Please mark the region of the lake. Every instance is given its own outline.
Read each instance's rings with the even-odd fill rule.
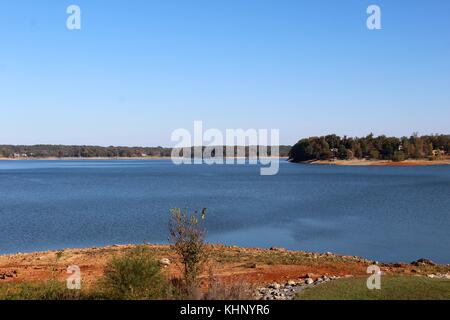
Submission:
[[[281,163],[279,174],[274,176],[260,176],[258,165],[173,165],[170,160],[117,160],[95,161],[82,160],[78,161],[0,161],[0,254],[72,247],[84,247],[131,243],[166,243],[168,238],[167,227],[170,207],[207,208],[208,241],[247,247],[265,247],[278,246],[290,249],[355,255],[386,262],[403,261],[407,262],[424,257],[443,263],[450,263],[450,171],[448,166],[408,167],[374,167],[327,166]]]

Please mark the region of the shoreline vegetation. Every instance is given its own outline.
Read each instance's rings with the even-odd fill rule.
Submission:
[[[54,145],[0,145],[0,159],[18,159],[22,160],[29,159],[44,159],[48,160],[55,159],[68,159],[72,160],[83,159],[89,159],[93,160],[98,159],[104,160],[109,159],[152,159],[169,158],[174,154],[182,157],[186,149],[190,149],[190,154],[186,157],[192,157],[200,152],[202,155],[206,147],[175,148],[159,147],[136,147],[114,146],[104,147],[100,146]],[[250,146],[233,146],[230,156],[227,146],[208,146],[213,149],[211,157],[214,157],[216,150],[222,149],[224,157],[234,157],[238,158],[249,157],[250,153]],[[263,157],[272,157],[272,146],[252,146],[257,148],[257,155]],[[278,148],[278,156],[282,158],[288,156],[291,146],[280,145]]]
[[[331,163],[339,165],[415,165],[442,164],[448,164],[450,148],[450,135],[436,135],[420,136],[415,133],[409,137],[388,137],[384,135],[375,137],[372,133],[364,137],[349,137],[345,136],[341,137],[334,134],[325,136],[304,138],[300,140],[293,146],[289,152],[289,161],[299,163],[316,163],[320,164]]]
[[[450,164],[450,135],[433,135],[421,136],[414,134],[409,137],[388,137],[383,135],[375,137],[372,133],[363,138],[331,135],[305,138],[300,140],[293,146],[282,145],[278,146],[278,156],[272,155],[272,146],[256,146],[256,155],[265,158],[276,158],[285,159],[292,163],[315,164],[327,164],[347,166],[413,166],[446,165]],[[182,157],[184,152],[183,148],[152,147],[92,146],[62,145],[0,145],[0,160],[119,160],[147,160],[170,159],[173,152]],[[211,158],[215,157],[216,151],[222,147],[224,158],[248,158],[253,155],[249,146],[234,146],[232,155],[228,155],[228,146],[208,146],[213,149]],[[190,147],[190,154],[186,157],[192,157],[196,154],[204,152],[206,147]]]

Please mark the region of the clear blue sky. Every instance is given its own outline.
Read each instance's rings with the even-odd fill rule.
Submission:
[[[122,1],[104,0],[1,0],[0,8],[0,144],[32,144],[41,143],[72,144],[170,146],[170,133],[177,128],[192,128],[193,120],[203,120],[206,127],[223,128],[280,128],[281,143],[293,145],[300,137],[332,133],[354,136],[368,134],[409,135],[415,130],[421,134],[450,133],[450,1],[426,0],[328,0],[141,0]],[[366,7],[377,3],[382,9],[382,31],[371,31],[366,28]],[[82,13],[82,29],[77,31],[66,30],[66,7],[71,4],[80,5]]]

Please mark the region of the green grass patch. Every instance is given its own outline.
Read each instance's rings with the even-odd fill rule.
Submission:
[[[381,290],[369,290],[366,285],[367,278],[356,278],[340,279],[323,284],[313,288],[307,289],[299,293],[296,298],[300,300],[450,300],[450,280],[440,279],[432,279],[424,277],[410,276],[397,276],[393,277],[381,277]]]
[[[306,253],[289,251],[272,251],[266,250],[258,252],[235,249],[236,250],[230,249],[226,250],[213,248],[210,252],[210,256],[214,261],[226,263],[232,263],[234,262],[238,263],[251,261],[259,264],[278,265],[299,265],[303,264],[316,265],[323,265],[323,263],[330,263],[332,264],[341,262],[346,263],[357,264],[359,261],[338,256],[334,256],[318,255]]]
[[[85,290],[70,290],[66,288],[65,282],[61,282],[54,280],[50,280],[46,282],[18,283],[6,283],[0,285],[0,300],[85,300],[94,299],[95,297]]]

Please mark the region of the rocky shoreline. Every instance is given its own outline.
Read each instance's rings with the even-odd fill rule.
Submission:
[[[314,275],[308,274],[304,278],[298,281],[294,281],[292,280],[282,284],[276,282],[272,283],[265,287],[261,287],[257,289],[255,295],[258,300],[292,300],[298,293],[302,291],[324,283],[326,283],[343,277],[338,276],[330,276],[324,275],[320,277],[316,278],[316,280],[313,279]],[[352,277],[350,274],[344,277]]]
[[[450,264],[437,264],[428,259],[420,259],[410,263],[399,263],[387,264],[355,256],[343,256],[328,252],[324,253],[297,251],[290,251],[283,248],[273,247],[269,249],[255,248],[245,248],[215,244],[208,245],[209,259],[204,272],[200,277],[205,289],[208,284],[211,276],[208,270],[214,270],[213,278],[230,286],[249,285],[255,299],[268,300],[291,300],[301,291],[339,279],[353,277],[367,277],[367,266],[375,264],[379,266],[383,274],[390,276],[400,275],[450,279]],[[60,281],[66,281],[68,265],[76,265],[80,267],[83,286],[88,288],[96,283],[103,275],[106,264],[112,257],[123,254],[136,247],[136,245],[112,245],[107,247],[89,248],[77,248],[39,252],[23,253],[0,255],[0,284],[17,282],[22,283],[44,282],[54,278]],[[180,276],[179,258],[169,245],[145,244],[159,262],[163,269],[163,273],[169,278]]]

